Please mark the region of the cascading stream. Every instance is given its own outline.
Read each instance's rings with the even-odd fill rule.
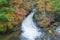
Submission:
[[[38,29],[33,21],[33,14],[35,13],[36,9],[33,9],[31,13],[30,12],[30,16],[29,14],[25,20],[24,19],[21,26],[23,33],[20,35],[25,38],[27,39],[26,40],[35,40],[36,38],[41,36],[42,32],[40,31],[39,33],[39,29]],[[25,39],[21,38],[21,40],[25,40]]]

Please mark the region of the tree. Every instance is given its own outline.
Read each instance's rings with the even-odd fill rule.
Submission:
[[[15,11],[15,9],[11,6],[10,6],[9,2],[11,1],[9,0],[0,0],[0,32],[5,32],[7,28],[7,24],[8,26],[7,22],[9,22],[9,16],[10,18],[9,13],[9,11],[11,15],[11,12],[16,12]],[[10,24],[9,27],[11,26]],[[13,14],[14,14],[15,13],[13,13]]]
[[[8,21],[9,20],[9,16],[6,14],[2,13],[2,15],[0,12],[0,23],[3,22],[3,23]]]
[[[59,11],[60,9],[60,0],[50,0],[48,1],[51,6],[52,6],[52,11]]]

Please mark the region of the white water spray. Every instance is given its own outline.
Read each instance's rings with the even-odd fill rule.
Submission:
[[[40,32],[39,31],[39,30],[36,26],[33,21],[33,14],[35,13],[36,9],[33,9],[33,10],[30,15],[29,14],[25,20],[23,20],[22,24],[21,28],[22,26],[22,29],[23,33],[21,34],[23,37],[28,39],[29,40],[34,40],[38,37],[40,37],[42,33]]]

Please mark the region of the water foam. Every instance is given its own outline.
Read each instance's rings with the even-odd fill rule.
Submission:
[[[36,39],[39,35],[40,37],[42,33],[40,32],[39,31],[34,22],[33,21],[33,14],[35,13],[36,9],[33,9],[33,10],[29,16],[28,14],[28,16],[24,21],[23,19],[22,26],[21,25],[23,33],[21,35],[29,40],[35,40],[35,37]]]

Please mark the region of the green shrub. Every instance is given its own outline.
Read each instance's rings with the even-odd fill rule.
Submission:
[[[7,14],[1,13],[0,14],[0,23],[3,23],[8,21],[9,20],[9,16]]]
[[[60,0],[49,0],[49,2],[52,6],[53,10],[51,11],[59,11],[60,9]]]

